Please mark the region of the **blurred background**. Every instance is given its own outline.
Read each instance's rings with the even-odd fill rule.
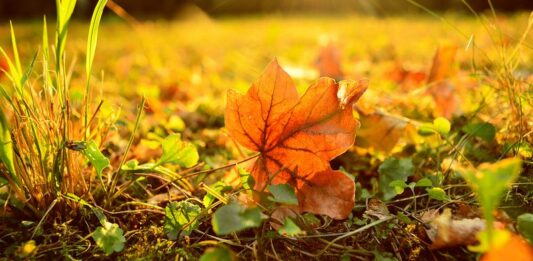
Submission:
[[[375,16],[399,15],[408,12],[421,12],[421,10],[407,0],[394,1],[386,0],[262,0],[159,0],[155,1],[137,0],[114,0],[115,3],[122,7],[134,17],[143,19],[172,18],[179,17],[191,9],[200,9],[211,16],[220,16],[240,14],[267,14],[271,13],[282,14],[305,13],[325,13],[329,14],[342,13],[360,13]],[[44,12],[48,17],[53,17],[56,2],[52,0],[45,1],[41,0],[0,0],[0,19],[5,20],[17,18],[40,18]],[[469,12],[462,0],[417,0],[416,2],[435,12],[445,12],[453,10],[455,12]],[[533,10],[533,0],[491,0],[493,7],[500,12],[512,12]],[[97,1],[83,0],[78,2],[77,17],[89,17],[92,10]],[[468,0],[467,3],[476,11],[481,12],[490,8],[489,0]]]

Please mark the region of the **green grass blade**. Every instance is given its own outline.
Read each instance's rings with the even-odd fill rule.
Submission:
[[[50,86],[52,86],[52,80],[49,68],[50,62],[49,42],[48,35],[48,29],[46,17],[45,15],[43,18],[43,37],[42,41],[43,59],[43,85],[47,91],[50,91]]]
[[[12,22],[10,20],[11,43],[12,42],[13,53],[15,61],[15,64],[18,72],[21,72],[21,65],[19,56],[18,52],[18,48],[16,40],[16,38]]]
[[[87,133],[89,130],[88,119],[90,84],[91,73],[97,44],[98,36],[98,31],[103,12],[105,7],[107,3],[107,0],[99,0],[94,10],[90,24],[87,43],[86,66],[86,74],[87,80],[86,85],[84,107],[84,119],[85,127],[84,138],[87,139]]]
[[[57,12],[57,21],[56,44],[56,62],[57,68],[61,71],[61,61],[64,52],[67,35],[68,29],[68,25],[73,12],[76,5],[76,0],[56,0]]]
[[[47,23],[46,16],[44,16],[43,19],[43,33],[42,46],[44,58],[47,63],[50,60],[49,55],[49,43],[48,36]]]
[[[107,3],[107,0],[99,0],[95,8],[90,24],[88,37],[87,44],[86,70],[87,77],[89,80],[95,54],[96,46],[97,46],[98,32],[99,26],[104,9]]]
[[[22,76],[20,80],[21,87],[22,86],[24,86],[26,82],[29,78],[33,70],[38,53],[36,52],[33,56],[31,61],[29,65],[24,74],[20,75]]]
[[[13,143],[11,137],[11,132],[10,134],[8,123],[3,111],[0,109],[0,160],[6,167],[9,173],[11,179],[17,184],[19,184],[19,180],[18,180],[14,164],[13,149]]]
[[[20,81],[21,77],[20,73],[11,59],[7,54],[4,49],[0,47],[0,52],[4,58],[8,65],[8,69],[6,72],[6,74],[14,84],[16,88],[17,93],[22,96],[22,88],[20,84],[22,82]]]

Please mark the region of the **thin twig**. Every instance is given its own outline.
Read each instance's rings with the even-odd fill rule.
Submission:
[[[334,239],[327,244],[318,254],[319,256],[323,254],[330,247],[336,242],[344,238],[352,236],[356,234],[364,231],[380,224],[393,219],[395,217],[393,216],[388,216],[388,217],[375,221],[369,224],[350,232],[344,234]]]
[[[181,175],[181,173],[178,173],[179,177],[175,179],[171,180],[164,184],[156,188],[155,191],[159,190],[164,187],[168,186],[170,184],[180,180],[184,178],[190,177],[202,174],[207,174],[218,171],[224,169],[236,166],[237,165],[255,158],[259,156],[261,154],[256,154],[249,157],[234,163],[228,164],[223,166],[208,170],[204,170],[190,173],[190,174],[185,175]]]

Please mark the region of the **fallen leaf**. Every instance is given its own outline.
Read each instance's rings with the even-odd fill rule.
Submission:
[[[329,42],[321,47],[318,58],[315,64],[321,76],[330,77],[338,80],[343,79],[344,75],[341,67],[340,58],[340,52],[333,42]]]
[[[511,234],[510,238],[502,245],[493,247],[489,251],[485,253],[481,259],[481,261],[491,261],[510,260],[533,261],[533,250],[531,246],[520,236],[515,234]]]
[[[289,184],[294,187],[298,198],[300,210],[325,215],[339,219],[346,218],[354,205],[354,183],[352,179],[339,172],[331,170],[329,161],[341,154],[353,145],[357,123],[352,114],[352,106],[367,88],[367,81],[348,81],[338,84],[331,78],[319,78],[300,98],[290,76],[273,60],[264,72],[253,84],[245,95],[240,94],[233,90],[229,90],[225,118],[226,126],[232,138],[245,147],[260,154],[250,171],[255,181],[254,189],[263,191],[268,184]],[[339,93],[339,86],[344,86],[342,93]],[[335,208],[327,204],[335,202]]]
[[[461,113],[460,104],[460,99],[456,93],[456,89],[449,80],[455,74],[454,65],[457,48],[455,44],[438,48],[435,54],[428,78],[427,82],[429,86],[428,92],[433,97],[435,104],[435,108],[433,113],[435,117],[441,116],[449,119],[453,116]]]
[[[364,215],[368,216],[372,216],[377,218],[380,220],[388,218],[390,215],[390,213],[387,207],[381,200],[373,198],[370,198],[368,202],[366,211],[365,209]]]
[[[316,173],[308,178],[298,186],[298,191],[297,196],[301,211],[305,211],[317,214],[324,214],[337,219],[344,219],[350,214],[355,202],[355,185],[354,181],[342,172],[333,170],[328,170]]]
[[[385,77],[393,81],[398,84],[403,91],[408,91],[414,88],[419,87],[426,82],[427,75],[425,72],[417,71],[413,71],[406,69],[402,66],[400,62],[395,62],[391,67],[391,68],[386,71]]]
[[[386,152],[387,153],[391,151],[402,137],[404,136],[406,127],[409,123],[405,120],[399,117],[395,117],[384,113],[380,111],[365,112],[361,110],[358,110],[362,127],[358,131],[358,141],[357,146],[367,148],[373,148],[378,151]]]
[[[438,249],[448,247],[467,245],[471,245],[477,242],[476,234],[485,228],[485,222],[479,218],[453,220],[450,209],[445,209],[442,214],[435,216],[435,213],[429,213],[422,216],[422,219],[425,223],[429,221],[430,229],[426,230],[428,236],[432,242],[430,246],[431,249]]]
[[[485,229],[485,221],[480,218],[465,218],[457,219],[457,217],[452,217],[451,209],[444,209],[443,214],[438,214],[438,210],[427,211],[422,215],[421,220],[429,224],[430,228],[425,231],[432,242],[430,246],[431,249],[438,249],[457,246],[475,245],[478,241],[477,234]],[[501,222],[495,222],[495,227],[505,227]],[[520,260],[518,259],[509,259],[512,260]]]
[[[176,83],[170,83],[172,84],[167,84],[160,87],[160,91],[159,98],[162,103],[167,102],[177,102],[175,101],[187,102],[191,100],[191,94],[187,91],[191,89],[185,86],[181,86]]]
[[[427,81],[428,84],[437,82],[442,81],[448,79],[453,75],[454,71],[454,64],[455,58],[457,51],[457,45],[449,45],[447,46],[439,47],[436,52],[433,59],[432,67],[431,67]]]
[[[461,102],[459,98],[456,94],[456,90],[454,86],[448,81],[440,81],[430,87],[429,92],[433,98],[435,103],[435,107],[433,113],[434,117],[444,117],[450,120],[454,115],[458,115],[461,113],[460,102]]]

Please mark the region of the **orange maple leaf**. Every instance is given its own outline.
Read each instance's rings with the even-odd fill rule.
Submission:
[[[352,104],[357,101],[367,88],[367,81],[342,81],[337,83],[331,78],[321,78],[307,89],[300,98],[290,76],[279,65],[275,58],[267,67],[263,74],[255,81],[245,95],[229,90],[225,117],[226,127],[233,139],[245,147],[260,154],[251,168],[251,173],[255,180],[255,190],[264,190],[267,184],[291,184],[295,189],[299,203],[299,210],[327,215],[333,218],[342,219],[347,217],[353,208],[355,188],[353,180],[342,173],[331,169],[329,161],[341,154],[353,145],[357,123],[352,114]]]

